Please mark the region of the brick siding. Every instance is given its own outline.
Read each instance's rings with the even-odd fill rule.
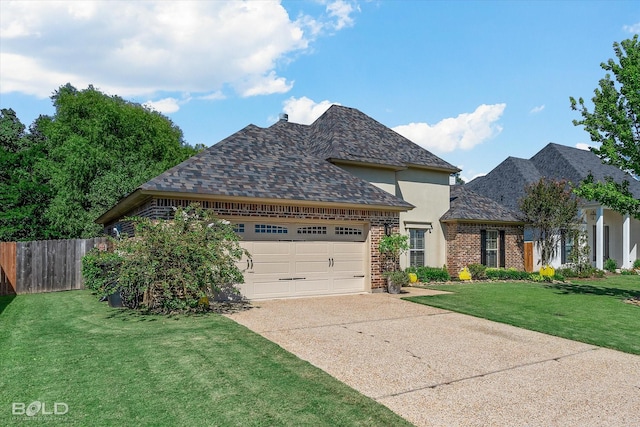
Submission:
[[[480,230],[505,230],[505,268],[514,268],[518,270],[524,270],[524,247],[523,230],[521,226],[515,225],[499,225],[501,224],[452,222],[446,224],[447,268],[452,277],[456,277],[461,269],[471,264],[481,264],[481,243]]]

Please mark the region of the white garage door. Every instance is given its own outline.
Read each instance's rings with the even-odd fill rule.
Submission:
[[[240,286],[243,295],[250,299],[262,299],[361,292],[365,290],[367,256],[365,239],[367,231],[365,225],[340,226],[321,224],[244,223],[235,224],[236,230],[243,238],[241,244],[251,255],[251,259],[243,259],[238,265],[244,271],[245,283]]]

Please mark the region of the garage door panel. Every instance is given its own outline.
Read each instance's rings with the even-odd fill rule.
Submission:
[[[329,293],[330,289],[329,285],[330,281],[326,278],[322,279],[318,279],[297,280],[293,281],[294,283],[294,290],[296,294],[300,295],[325,294]]]
[[[254,242],[252,256],[267,256],[288,255],[293,253],[294,248],[290,242]]]
[[[292,296],[291,295],[293,291],[292,281],[286,280],[275,280],[271,281],[257,282],[253,284],[253,298],[272,298]]]
[[[333,290],[343,292],[356,292],[364,290],[365,281],[364,277],[351,277],[339,278],[337,277],[333,279]]]
[[[294,242],[295,251],[296,255],[305,256],[303,255],[325,256],[328,258],[329,250],[330,249],[326,242]]]
[[[295,261],[294,270],[296,275],[303,274],[313,273],[320,274],[329,274],[329,260],[324,260],[312,261]]]
[[[288,275],[291,270],[290,262],[288,260],[272,261],[262,261],[254,260],[253,265],[253,275],[262,275],[267,274],[271,275],[275,274]]]

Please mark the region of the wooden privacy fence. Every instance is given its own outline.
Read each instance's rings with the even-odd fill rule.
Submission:
[[[106,244],[107,237],[88,239],[56,240],[21,242],[0,242],[0,295],[35,293],[79,289],[84,289],[84,283],[81,272],[82,264],[82,257],[91,249],[99,244]]]

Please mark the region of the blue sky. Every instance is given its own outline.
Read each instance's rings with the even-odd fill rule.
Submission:
[[[292,122],[309,123],[333,103],[356,108],[464,170],[461,175],[466,180],[488,172],[508,156],[529,158],[550,142],[573,146],[590,144],[588,134],[571,122],[580,116],[570,110],[569,96],[590,98],[604,72],[599,64],[614,56],[612,44],[640,33],[640,1],[380,1],[319,0],[315,1],[179,2],[74,2],[2,1],[0,5],[0,108],[13,108],[24,123],[29,124],[40,114],[52,114],[50,94],[68,81],[81,90],[91,84],[105,92],[149,105],[165,114],[183,130],[187,143],[211,145],[251,123],[265,127],[273,123],[281,112],[287,112]]]

